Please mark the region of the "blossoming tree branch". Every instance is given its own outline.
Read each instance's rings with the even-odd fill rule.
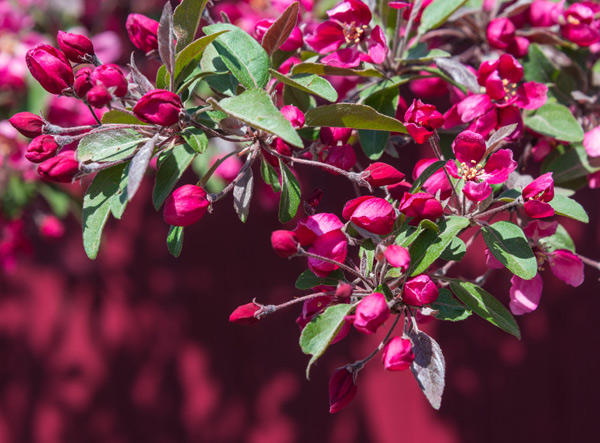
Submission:
[[[475,314],[520,339],[516,317],[535,310],[541,300],[544,268],[572,287],[584,280],[584,263],[599,268],[596,261],[580,256],[557,215],[588,223],[587,213],[573,196],[578,189],[600,184],[600,135],[598,107],[600,61],[600,5],[591,2],[462,0],[367,1],[345,0],[327,10],[325,19],[318,16],[312,1],[273,0],[274,17],[258,19],[243,29],[231,23],[225,7],[202,0],[184,0],[174,9],[166,2],[160,21],[132,13],[125,24],[131,41],[139,49],[127,67],[102,63],[88,37],[59,31],[56,46],[41,43],[25,55],[30,73],[49,94],[71,97],[83,102],[96,124],[66,127],[51,124],[42,116],[22,111],[9,120],[30,142],[25,155],[45,180],[66,183],[93,176],[82,203],[83,247],[91,259],[96,258],[107,217],[121,218],[145,175],[154,176],[153,204],[170,227],[166,245],[175,257],[182,251],[184,229],[232,202],[242,223],[249,217],[256,179],[263,181],[280,195],[278,218],[283,223],[296,221],[295,228],[272,232],[272,251],[284,258],[306,260],[307,267],[294,284],[302,294],[280,305],[265,305],[254,299],[234,310],[229,321],[249,326],[283,309],[299,309],[300,349],[310,357],[306,373],[325,352],[354,328],[365,335],[386,328],[383,340],[371,353],[334,371],[329,382],[330,412],[338,412],[354,398],[363,367],[372,360],[381,360],[386,371],[410,370],[432,406],[439,409],[444,387],[445,362],[439,345],[418,326],[429,318],[457,322]],[[336,213],[318,212],[323,191],[302,189],[295,173],[300,170],[343,176],[357,197],[339,204]],[[463,278],[454,268],[479,235],[483,238],[488,272],[473,280]],[[486,278],[497,268],[512,273],[509,306],[505,307],[485,286]],[[142,54],[163,63],[150,80],[135,65]],[[422,151],[417,164],[407,164],[403,152],[410,143]],[[182,184],[182,176],[192,166],[198,181]],[[227,174],[217,173],[228,162],[234,165]],[[218,153],[215,162],[208,161],[209,152]],[[356,155],[370,162],[360,166]],[[156,173],[148,167],[156,160]]]

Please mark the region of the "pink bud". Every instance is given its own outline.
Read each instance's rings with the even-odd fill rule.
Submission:
[[[93,70],[89,67],[83,67],[76,73],[73,87],[75,92],[79,98],[84,98],[93,85],[90,76]]]
[[[410,264],[410,257],[409,252],[406,248],[396,245],[390,245],[385,249],[384,255],[386,259],[390,265],[396,268],[400,268],[402,272],[406,272]]]
[[[291,257],[297,253],[299,245],[297,237],[292,231],[283,230],[279,230],[273,232],[271,236],[271,242],[274,252],[279,256],[285,258]]]
[[[111,102],[112,98],[111,94],[108,90],[103,84],[99,83],[94,86],[87,92],[86,97],[87,102],[91,105],[96,108],[101,108],[107,105]]]
[[[362,196],[347,202],[343,210],[342,214],[345,219],[353,222],[359,227],[364,229],[374,234],[383,235],[389,234],[392,230],[396,217],[395,211],[391,204],[384,199],[370,196]]]
[[[42,135],[42,128],[44,124],[43,120],[40,116],[33,114],[29,112],[21,112],[10,117],[9,121],[13,127],[23,135],[27,137],[32,138]]]
[[[404,174],[388,164],[380,162],[376,162],[368,166],[363,173],[364,174],[368,171],[370,174],[364,178],[368,183],[375,187],[385,186],[395,184],[403,180]]]
[[[387,189],[389,194],[392,199],[397,200],[401,200],[405,193],[406,193],[411,189],[412,185],[407,181],[403,181],[393,185],[389,185]]]
[[[49,158],[39,165],[38,170],[38,174],[45,179],[56,182],[67,183],[71,183],[74,177],[79,171],[79,163],[76,158],[74,151],[65,151],[54,157]]]
[[[343,144],[347,143],[350,137],[352,132],[352,128],[323,127],[322,127],[320,131],[320,139],[323,144],[331,146],[339,143]]]
[[[357,160],[356,155],[352,146],[346,144],[344,145],[338,145],[330,146],[327,150],[327,155],[323,162],[325,163],[334,166],[346,171],[350,171],[355,165]],[[337,176],[337,173],[333,171],[328,170],[326,171]]]
[[[82,35],[64,32],[65,31],[59,31],[57,37],[58,45],[68,59],[74,63],[79,63],[89,61],[95,54],[94,48],[91,40],[87,37]]]
[[[351,284],[344,282],[339,282],[334,295],[338,298],[342,299],[346,299],[350,297],[352,295],[353,291],[353,287]]]
[[[509,18],[499,18],[491,21],[487,29],[487,35],[488,41],[491,47],[497,49],[506,50],[513,41],[515,37],[515,33],[516,29],[515,26]]]
[[[58,218],[52,215],[44,215],[39,224],[39,229],[41,235],[47,238],[54,239],[61,238],[64,234],[65,230],[64,225]]]
[[[34,163],[40,163],[54,156],[60,147],[56,142],[53,136],[47,135],[42,135],[33,139],[29,145],[25,154],[26,159]]]
[[[345,367],[341,367],[334,372],[329,382],[329,395],[330,413],[336,413],[350,403],[356,394],[357,388],[354,382],[354,374]]]
[[[294,231],[297,236],[299,241],[302,246],[307,246],[313,243],[318,237],[334,230],[341,230],[344,225],[335,214],[327,213],[318,213],[304,218],[299,221]]]
[[[406,192],[403,197],[399,207],[400,212],[404,213],[408,217],[415,217],[408,223],[412,225],[417,225],[422,220],[426,219],[434,221],[435,220],[443,215],[443,209],[440,202],[434,197],[428,193],[420,192],[413,195],[408,192]]]
[[[352,318],[356,329],[366,334],[373,334],[387,319],[390,315],[390,310],[388,306],[384,295],[380,293],[374,293],[364,298],[363,298],[356,308],[355,315],[348,318]]]
[[[277,137],[274,142],[274,147],[277,152],[282,155],[288,156],[292,156],[292,151],[289,145],[282,140],[281,138]]]
[[[187,184],[178,188],[166,199],[163,214],[165,222],[170,225],[177,226],[189,226],[199,221],[207,211],[209,204],[206,191],[199,186]]]
[[[420,306],[432,303],[438,298],[439,292],[436,285],[427,274],[421,274],[407,281],[404,286],[404,294],[402,296],[404,303],[414,306]]]
[[[308,252],[342,263],[345,261],[347,253],[347,236],[339,229],[318,236],[309,249]],[[319,277],[325,277],[331,272],[339,268],[336,264],[309,256],[308,261],[309,269]]]
[[[170,126],[178,122],[179,118],[179,114],[183,106],[180,97],[176,94],[165,90],[157,89],[149,92],[144,95],[133,108],[134,114],[141,120],[146,122],[164,126]]]
[[[128,82],[120,68],[114,64],[104,64],[106,65],[97,66],[91,74],[90,79],[93,85],[100,83],[110,90],[117,97],[122,97],[126,95],[128,91]]]
[[[130,14],[127,19],[126,24],[127,32],[132,43],[139,49],[147,53],[158,48],[158,44],[157,35],[159,24],[158,22],[140,14]]]
[[[40,44],[27,52],[26,57],[26,61],[28,68],[32,75],[41,85],[45,90],[53,94],[60,94],[64,90],[72,86],[74,80],[72,67],[63,53],[50,45]]]
[[[558,18],[561,14],[564,6],[564,0],[557,3],[550,0],[535,0],[531,5],[529,9],[529,20],[532,26],[537,27],[549,27],[558,24]]]
[[[286,105],[281,108],[281,112],[287,120],[291,123],[294,128],[302,128],[305,123],[305,117],[303,112],[298,108],[292,105]]]
[[[399,337],[394,337],[388,343],[383,352],[382,360],[384,364],[385,369],[391,371],[401,371],[409,368],[414,360],[415,356],[412,350],[412,345],[410,340]]]
[[[233,311],[229,318],[229,322],[231,322],[246,326],[250,326],[258,323],[260,319],[256,318],[255,314],[262,308],[254,303],[248,303],[240,306]]]
[[[322,197],[324,193],[321,189],[314,189],[309,195],[306,199],[306,204],[311,208],[316,208],[320,203]]]

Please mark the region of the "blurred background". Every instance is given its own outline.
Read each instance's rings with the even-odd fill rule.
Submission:
[[[247,224],[240,224],[231,204],[224,202],[197,224],[186,229],[183,252],[177,260],[168,253],[165,240],[169,228],[151,206],[152,181],[148,178],[120,222],[109,221],[97,261],[88,260],[82,248],[80,218],[69,209],[77,208],[55,188],[37,181],[34,166],[21,158],[26,140],[16,136],[7,122],[0,122],[0,192],[3,196],[0,224],[0,443],[23,442],[48,443],[71,442],[133,443],[218,442],[531,442],[592,442],[600,397],[597,317],[600,310],[597,271],[586,267],[586,283],[575,289],[544,272],[545,287],[539,309],[518,319],[522,333],[521,342],[474,315],[460,324],[431,321],[422,327],[439,341],[447,362],[447,383],[440,411],[432,410],[409,372],[386,373],[376,357],[359,376],[357,398],[335,416],[328,413],[327,379],[335,368],[369,354],[383,336],[366,337],[354,330],[322,358],[307,382],[303,372],[308,359],[297,346],[299,306],[266,318],[251,328],[227,323],[233,309],[256,298],[261,304],[280,303],[302,294],[292,284],[307,265],[302,261],[277,258],[268,245],[271,232],[282,227],[276,220],[277,197],[262,187],[255,196]],[[159,18],[162,1],[0,0],[0,118],[22,110],[43,111],[53,123],[71,125],[90,123],[88,115],[69,99],[48,98],[33,82],[24,63],[25,51],[40,41],[54,42],[58,29],[90,34],[102,61],[125,65],[133,49],[123,26],[130,11]],[[583,256],[599,258],[599,197],[586,188],[575,197],[591,212],[589,226],[561,219]],[[344,202],[354,194],[342,177],[298,170],[303,190],[325,189],[319,211],[340,213]],[[485,272],[481,245],[470,251],[456,271],[472,278]],[[495,271],[485,287],[508,305],[509,271]],[[391,162],[406,174],[421,154],[410,145],[402,159]],[[80,198],[89,182],[59,188],[75,199]],[[268,9],[268,2],[239,3],[241,11]],[[151,62],[144,67],[150,72],[158,66]]]

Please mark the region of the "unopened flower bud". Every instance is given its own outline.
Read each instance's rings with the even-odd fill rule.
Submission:
[[[164,126],[170,126],[178,122],[180,111],[183,105],[181,99],[177,94],[165,90],[157,89],[149,92],[144,95],[133,108],[134,114],[141,120],[146,122]]]
[[[34,163],[40,163],[54,156],[59,149],[59,145],[51,135],[40,135],[32,140],[27,149],[25,156],[26,159]]]
[[[305,117],[303,112],[298,108],[292,105],[286,105],[281,108],[281,112],[287,120],[291,123],[294,128],[302,128],[305,123]]]
[[[89,104],[96,108],[101,108],[107,105],[111,102],[112,98],[111,94],[106,87],[102,84],[97,84],[90,89],[86,95],[86,99]]]
[[[254,303],[249,303],[240,306],[233,311],[229,318],[229,321],[235,323],[242,325],[248,326],[256,324],[260,319],[256,318],[255,315],[262,307]]]
[[[100,83],[104,85],[108,89],[117,97],[122,97],[126,95],[128,91],[128,82],[120,68],[114,64],[106,64],[96,67],[90,75],[90,79],[93,85]]]
[[[408,217],[415,217],[408,223],[412,225],[417,225],[422,220],[427,219],[433,221],[442,216],[443,212],[443,209],[440,202],[433,196],[424,192],[413,194],[406,192],[403,196],[398,209]]]
[[[178,188],[166,199],[164,209],[163,216],[166,223],[173,226],[189,226],[199,221],[207,211],[209,204],[206,191],[199,186],[187,184]]]
[[[344,408],[348,404],[350,403],[356,394],[357,388],[354,382],[354,377],[352,372],[345,367],[341,367],[334,372],[329,382],[329,395],[330,413],[335,413]]]
[[[45,90],[53,94],[60,94],[64,90],[72,86],[74,81],[73,71],[69,62],[63,53],[50,45],[40,44],[27,52],[26,57],[27,66],[32,75],[41,85]]]
[[[325,145],[333,146],[339,143],[346,144],[351,136],[352,130],[351,128],[323,127],[322,127],[320,131],[320,141]]]
[[[343,282],[339,282],[334,295],[338,298],[342,299],[346,299],[350,297],[352,295],[353,291],[353,286],[349,283]]]
[[[64,225],[61,220],[56,217],[52,215],[44,215],[39,222],[39,228],[40,234],[44,237],[51,239],[55,239],[60,238],[64,235],[65,230]]]
[[[374,293],[364,298],[363,298],[356,308],[355,315],[350,317],[353,321],[355,328],[361,332],[368,334],[373,334],[387,319],[390,315],[390,310],[388,306],[384,295],[380,293]]]
[[[95,54],[94,48],[91,40],[87,37],[82,35],[64,32],[65,31],[59,31],[57,37],[58,45],[67,58],[74,63],[81,63],[90,60]]]
[[[421,274],[409,280],[405,283],[403,296],[402,296],[404,303],[414,306],[420,306],[432,303],[438,298],[439,292],[437,286],[430,278],[427,274]]]
[[[297,253],[299,245],[297,237],[295,233],[291,231],[283,230],[279,230],[273,232],[271,236],[271,242],[274,252],[279,256],[285,258],[291,257]]]
[[[503,17],[491,21],[487,29],[487,38],[491,47],[497,49],[506,50],[513,41],[515,37],[516,28],[510,19]]]
[[[79,98],[84,98],[89,90],[92,88],[93,84],[90,78],[92,71],[91,67],[83,67],[76,73],[73,88],[75,92]]]
[[[9,121],[13,127],[23,135],[27,137],[32,138],[42,135],[42,129],[44,125],[44,121],[40,116],[33,114],[29,112],[21,112],[10,117]]]
[[[39,165],[38,170],[38,174],[45,179],[56,182],[67,183],[71,183],[74,177],[79,171],[79,163],[76,158],[74,151],[65,151],[54,157],[49,158]]]
[[[338,145],[330,146],[327,150],[327,155],[324,161],[324,163],[331,165],[346,171],[350,171],[355,165],[357,160],[353,147],[345,143],[345,145]],[[337,175],[337,173],[326,169],[327,172]]]
[[[359,227],[364,229],[374,234],[383,235],[389,234],[392,230],[396,217],[395,211],[391,204],[384,199],[370,196],[363,196],[354,199],[347,202],[343,210],[342,214],[345,219],[353,222]]]
[[[140,14],[129,14],[126,23],[127,32],[132,43],[139,49],[147,53],[158,48],[158,44],[157,35],[159,24],[158,22]]]
[[[393,371],[401,371],[409,368],[414,360],[415,356],[412,350],[412,345],[410,340],[399,337],[392,338],[384,349],[382,359],[386,370]]]
[[[409,252],[406,248],[396,245],[391,245],[387,247],[384,253],[385,258],[392,267],[399,268],[402,272],[406,272],[410,264],[410,257]]]
[[[376,162],[368,166],[363,172],[366,181],[374,187],[378,187],[396,184],[404,179],[404,174],[388,164],[380,162]]]

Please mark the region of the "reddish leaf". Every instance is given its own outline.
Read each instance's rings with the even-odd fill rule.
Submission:
[[[288,7],[266,32],[263,38],[262,45],[269,56],[273,54],[288,38],[296,25],[299,11],[299,6],[298,2],[294,2]]]

